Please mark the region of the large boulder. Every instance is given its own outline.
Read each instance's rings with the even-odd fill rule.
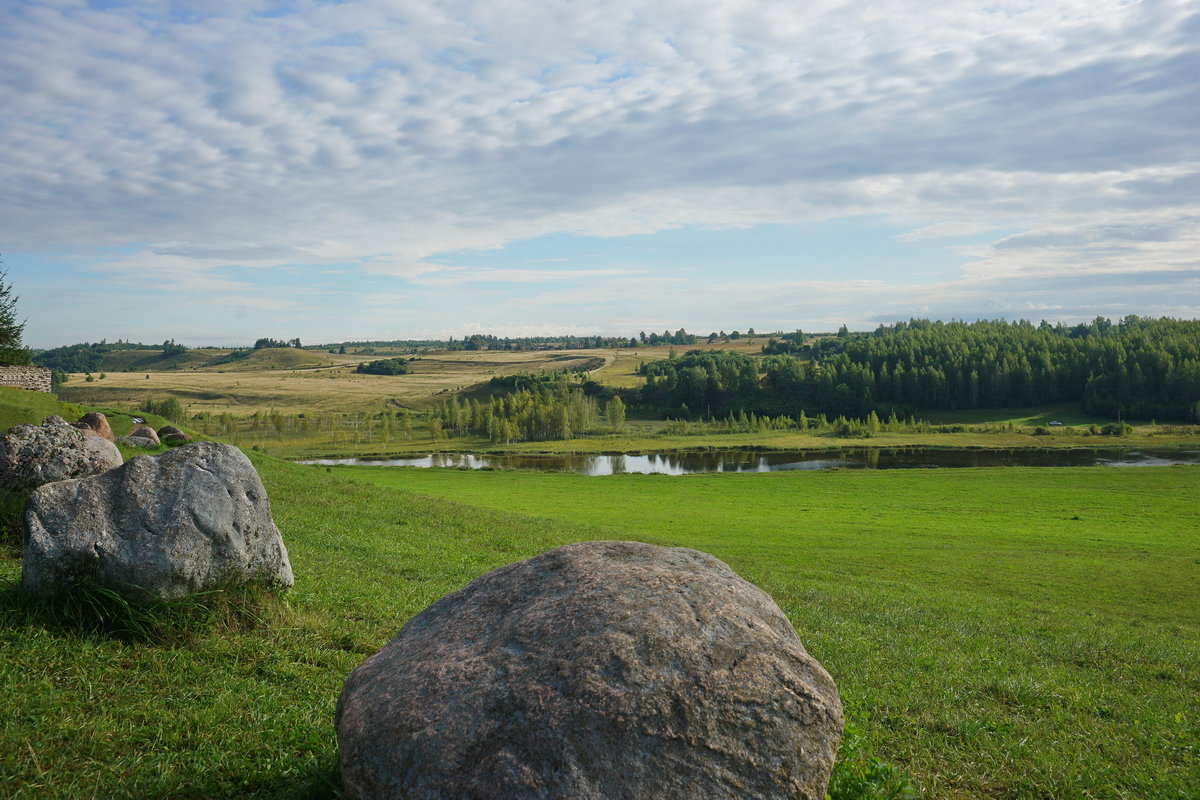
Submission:
[[[26,511],[22,584],[33,593],[48,595],[87,579],[136,600],[178,597],[214,588],[251,583],[288,587],[294,579],[283,540],[272,519],[266,491],[255,469],[243,453],[230,445],[204,442],[187,445],[157,456],[135,456],[121,467],[96,476],[44,485],[31,494]]]
[[[452,798],[701,799],[708,798],[823,800],[843,722],[835,684],[823,667],[806,652],[786,617],[769,597],[712,556],[686,548],[665,548],[632,542],[591,542],[569,545],[489,573],[414,616],[388,645],[366,660],[349,676],[339,700],[336,720],[343,784],[351,797],[448,800]]]
[[[81,417],[73,426],[111,442],[115,441],[115,437],[110,425],[105,415],[99,412],[88,412]]]
[[[88,436],[59,417],[46,417],[41,426],[26,424],[14,426],[0,438],[0,489],[19,492],[30,490],[47,483],[94,475],[120,465],[122,461],[121,454],[113,444],[102,439]]]

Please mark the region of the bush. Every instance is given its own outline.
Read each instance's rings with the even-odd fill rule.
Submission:
[[[405,374],[409,372],[408,361],[402,358],[392,358],[363,363],[359,364],[355,371],[360,374],[393,375]]]
[[[1124,422],[1116,422],[1104,425],[1100,430],[1102,435],[1111,436],[1123,436],[1131,434],[1133,430],[1132,426]]]
[[[154,414],[176,423],[186,419],[186,411],[181,402],[173,395],[160,400],[148,398],[141,405],[141,410],[149,414]]]

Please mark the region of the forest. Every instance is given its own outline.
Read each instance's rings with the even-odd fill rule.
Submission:
[[[847,331],[802,347],[794,355],[795,339],[785,347],[769,342],[764,351],[775,354],[754,358],[732,351],[690,351],[679,357],[645,364],[641,369],[646,381],[637,400],[642,407],[672,416],[718,415],[741,410],[771,415],[820,414],[864,417],[871,411],[904,415],[916,411],[1019,407],[1077,401],[1087,413],[1118,418],[1123,417],[1200,420],[1200,321],[1129,317],[1115,324],[1102,317],[1076,327],[1023,321],[939,322],[915,319],[856,335]]]

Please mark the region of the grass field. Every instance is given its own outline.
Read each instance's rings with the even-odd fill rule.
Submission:
[[[426,409],[452,392],[467,390],[496,376],[572,369],[610,351],[491,352],[481,351],[421,355],[411,362],[411,373],[392,377],[354,373],[356,364],[378,357],[358,355],[337,356],[283,349],[259,351],[246,360],[216,368],[154,372],[108,372],[104,378],[87,382],[84,375],[72,375],[59,394],[63,399],[82,404],[135,407],[149,397],[176,396],[191,412],[251,414],[258,410],[275,410],[285,414],[353,413],[394,408]],[[296,352],[315,361],[306,368],[295,368]]]
[[[838,767],[840,775],[880,774],[873,757],[907,770],[929,798],[1184,798],[1200,781],[1200,630],[1198,468],[961,470],[591,478],[560,474],[319,468],[298,466],[255,455],[298,578],[283,610],[267,605],[259,621],[143,641],[89,632],[67,616],[32,604],[18,589],[20,558],[0,551],[0,794],[15,798],[324,798],[337,796],[332,710],[345,676],[421,608],[490,569],[570,541],[617,537],[694,547],[714,553],[776,597],[810,650],[838,679],[852,731]],[[48,409],[9,407],[9,417]],[[837,800],[887,796],[841,792]]]
[[[998,429],[1004,423],[993,423],[993,429],[957,432],[905,433],[881,433],[869,439],[837,437],[831,434],[793,430],[771,430],[756,432],[693,435],[665,433],[665,422],[633,420],[622,434],[599,434],[561,440],[497,444],[480,437],[432,438],[424,427],[418,424],[409,437],[394,429],[385,436],[380,422],[351,426],[346,419],[327,430],[314,427],[305,432],[289,431],[281,435],[265,424],[257,429],[247,426],[236,436],[239,444],[289,459],[441,452],[570,453],[635,453],[743,448],[773,450],[837,449],[849,447],[1039,448],[1116,447],[1200,448],[1200,428],[1193,426],[1137,426],[1131,435],[1119,437],[1085,436],[1078,431],[1066,432],[1059,428],[1049,435],[1036,435],[1033,427],[1021,427],[1010,431]]]
[[[530,515],[538,520],[602,527],[606,536],[688,546],[714,553],[777,598],[807,645],[838,680],[851,724],[860,728],[876,754],[909,770],[928,797],[1058,798],[1185,798],[1200,784],[1200,511],[1195,501],[1200,467],[1137,469],[1000,469],[736,475],[581,477],[573,474],[334,468],[360,482]]]

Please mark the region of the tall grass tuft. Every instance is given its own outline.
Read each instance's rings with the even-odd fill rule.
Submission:
[[[112,589],[85,580],[50,596],[37,596],[16,585],[0,593],[0,612],[16,622],[40,626],[52,631],[112,638],[129,642],[171,646],[185,644],[209,633],[254,630],[282,622],[287,615],[287,604],[281,591],[259,585],[220,588],[173,599],[155,599],[141,604]]]

